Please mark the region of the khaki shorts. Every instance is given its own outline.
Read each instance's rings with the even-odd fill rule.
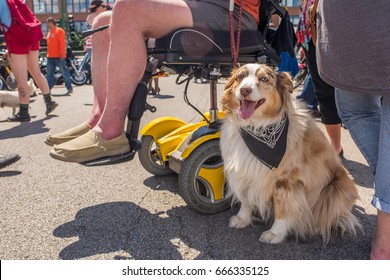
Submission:
[[[209,29],[217,31],[230,31],[229,14],[229,0],[187,0],[186,2],[190,8],[193,18],[194,28],[202,28]],[[255,18],[248,13],[244,11],[242,17],[241,26],[241,30],[257,30],[257,24]],[[236,5],[235,8],[234,14],[236,18],[237,17],[239,9]]]

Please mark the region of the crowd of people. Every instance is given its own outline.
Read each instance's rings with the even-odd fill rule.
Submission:
[[[379,0],[373,5],[367,5],[365,1],[303,0],[301,17],[297,32],[299,42],[304,47],[315,95],[320,107],[321,118],[334,149],[342,157],[343,151],[341,144],[341,122],[346,126],[375,174],[375,194],[371,204],[378,210],[377,223],[371,250],[371,259],[390,259],[390,191],[388,170],[390,159],[390,59],[387,48],[390,44],[390,29],[387,22],[388,0]],[[146,61],[145,37],[159,38],[177,28],[206,28],[229,31],[229,1],[221,0],[207,1],[177,0],[159,1],[117,0],[112,11],[105,11],[103,1],[93,1],[90,10],[99,14],[93,15],[92,28],[110,24],[110,28],[94,34],[91,39],[92,53],[92,71],[94,95],[93,109],[89,118],[78,126],[61,133],[47,136],[46,142],[54,146],[50,152],[51,156],[60,160],[74,162],[83,162],[128,152],[131,148],[124,132],[125,119],[135,90],[144,72]],[[36,69],[39,44],[35,43],[28,46],[20,46],[8,40],[11,65],[17,79],[21,105],[15,121],[28,120],[28,100],[25,95],[27,83],[24,77],[28,69],[43,93],[47,107],[46,115],[51,113],[57,105],[50,97],[50,83]],[[244,0],[241,30],[258,30],[260,0]],[[5,29],[11,24],[5,8],[8,1],[0,0],[0,19]],[[318,37],[314,37],[310,26],[313,22],[313,12],[316,16]],[[240,0],[236,0],[234,14],[238,16]],[[357,42],[371,42],[369,47],[365,44]],[[0,159],[8,160],[5,155]]]

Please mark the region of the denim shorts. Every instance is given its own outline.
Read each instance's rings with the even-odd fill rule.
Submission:
[[[201,28],[213,30],[218,31],[230,31],[229,16],[229,1],[225,0],[187,0],[186,2],[190,8],[193,18],[194,28]],[[257,30],[257,23],[254,17],[248,13],[244,11],[242,17],[241,26],[241,30]],[[234,13],[235,17],[237,17],[239,9],[236,4]]]

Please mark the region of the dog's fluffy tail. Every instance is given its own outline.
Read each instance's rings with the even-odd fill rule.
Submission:
[[[351,212],[356,200],[358,199],[357,189],[353,181],[349,176],[347,172],[343,167],[339,167],[330,183],[322,190],[319,197],[314,206],[313,212],[314,220],[325,245],[329,242],[332,230],[339,230],[343,234],[346,232],[356,235],[357,228],[362,229],[361,225],[357,218]]]

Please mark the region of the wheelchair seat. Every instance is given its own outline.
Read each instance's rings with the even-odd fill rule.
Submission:
[[[151,51],[161,59],[161,55],[163,55],[163,63],[170,64],[181,64],[200,65],[209,64],[230,65],[232,62],[232,58],[230,42],[230,31],[217,31],[185,28],[174,31],[163,37],[152,42],[148,46]],[[240,45],[238,61],[241,63],[255,63],[255,62],[272,64],[272,60],[278,63],[279,57],[272,54],[273,50],[268,45],[259,31],[241,31],[240,40]]]

